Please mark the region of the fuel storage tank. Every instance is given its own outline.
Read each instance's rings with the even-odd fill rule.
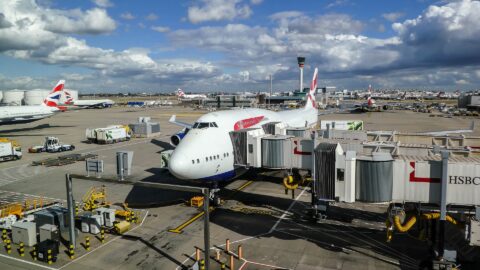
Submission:
[[[39,89],[35,89],[33,90],[25,91],[24,96],[24,104],[27,105],[39,105],[43,103],[43,101],[49,93],[50,92],[49,90]]]
[[[9,91],[5,91],[3,92],[3,96],[2,103],[7,105],[14,106],[20,106],[23,104],[24,96],[24,92],[26,91],[20,90],[11,90]]]

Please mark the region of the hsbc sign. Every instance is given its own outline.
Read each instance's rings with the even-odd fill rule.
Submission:
[[[449,175],[449,184],[462,185],[480,185],[480,176],[473,177],[469,176],[455,176],[451,175],[450,177]]]
[[[426,203],[440,203],[442,168],[442,163],[437,160],[414,160],[397,159],[394,161],[393,174],[392,200],[399,202],[410,201]],[[447,182],[448,186],[447,193],[447,203],[451,203],[465,205],[480,205],[480,163],[475,159],[462,161],[457,160],[448,162],[448,175]]]

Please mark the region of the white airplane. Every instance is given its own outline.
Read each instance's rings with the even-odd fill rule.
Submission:
[[[61,109],[58,105],[65,83],[65,80],[60,80],[57,84],[45,99],[41,105],[29,106],[6,106],[0,107],[0,125],[17,124],[22,123],[26,123],[35,121],[52,116],[54,113],[61,111]]]
[[[264,109],[253,108],[211,112],[202,116],[192,125],[177,121],[174,114],[169,122],[184,127],[183,131],[172,137],[172,144],[176,145],[169,162],[169,170],[176,178],[188,180],[197,180],[215,184],[219,181],[230,180],[242,172],[234,168],[234,162],[233,149],[229,133],[236,130],[261,127],[264,123],[275,122],[283,122],[289,127],[312,127],[317,124],[318,114],[315,99],[315,90],[317,86],[317,68],[315,70],[310,90],[308,94],[305,107],[300,109],[276,112]]]
[[[179,99],[205,99],[208,97],[204,94],[185,94],[182,89],[179,88],[177,91],[177,95]]]
[[[104,108],[111,107],[115,102],[109,99],[89,100],[74,100],[71,95],[68,91],[64,91],[66,100],[65,103],[67,105],[71,105],[82,108]]]

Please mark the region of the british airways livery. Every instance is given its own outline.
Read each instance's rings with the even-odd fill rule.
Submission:
[[[254,108],[211,112],[202,116],[192,125],[185,123],[176,121],[175,115],[170,120],[170,122],[184,127],[188,132],[180,133],[172,137],[172,144],[176,145],[169,162],[169,171],[176,177],[180,179],[191,180],[198,180],[208,182],[215,182],[229,180],[235,177],[237,173],[234,168],[234,163],[233,148],[229,133],[235,130],[260,127],[264,124],[271,122],[282,122],[288,127],[294,128],[299,127],[312,127],[317,124],[318,112],[315,100],[315,91],[317,87],[317,68],[315,70],[309,93],[307,93],[307,99],[305,107],[300,109],[277,112],[264,109],[258,109]]]
[[[35,121],[52,116],[55,113],[60,111],[58,104],[65,84],[65,80],[60,80],[49,94],[44,100],[42,104],[37,106],[8,106],[0,107],[0,125],[17,124],[22,123],[26,123]]]

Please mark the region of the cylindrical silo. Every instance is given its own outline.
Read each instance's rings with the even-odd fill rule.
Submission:
[[[5,91],[3,94],[3,98],[2,103],[13,106],[21,106],[23,102],[24,96],[24,91],[22,90],[14,89],[16,90]]]
[[[369,160],[367,159],[357,159],[356,166],[356,200],[367,202],[387,202],[392,200],[393,176],[393,160],[391,158],[374,158]]]
[[[27,105],[38,105],[42,104],[43,101],[47,95],[48,95],[49,91],[40,89],[35,89],[33,90],[25,91],[24,98],[24,104]]]

